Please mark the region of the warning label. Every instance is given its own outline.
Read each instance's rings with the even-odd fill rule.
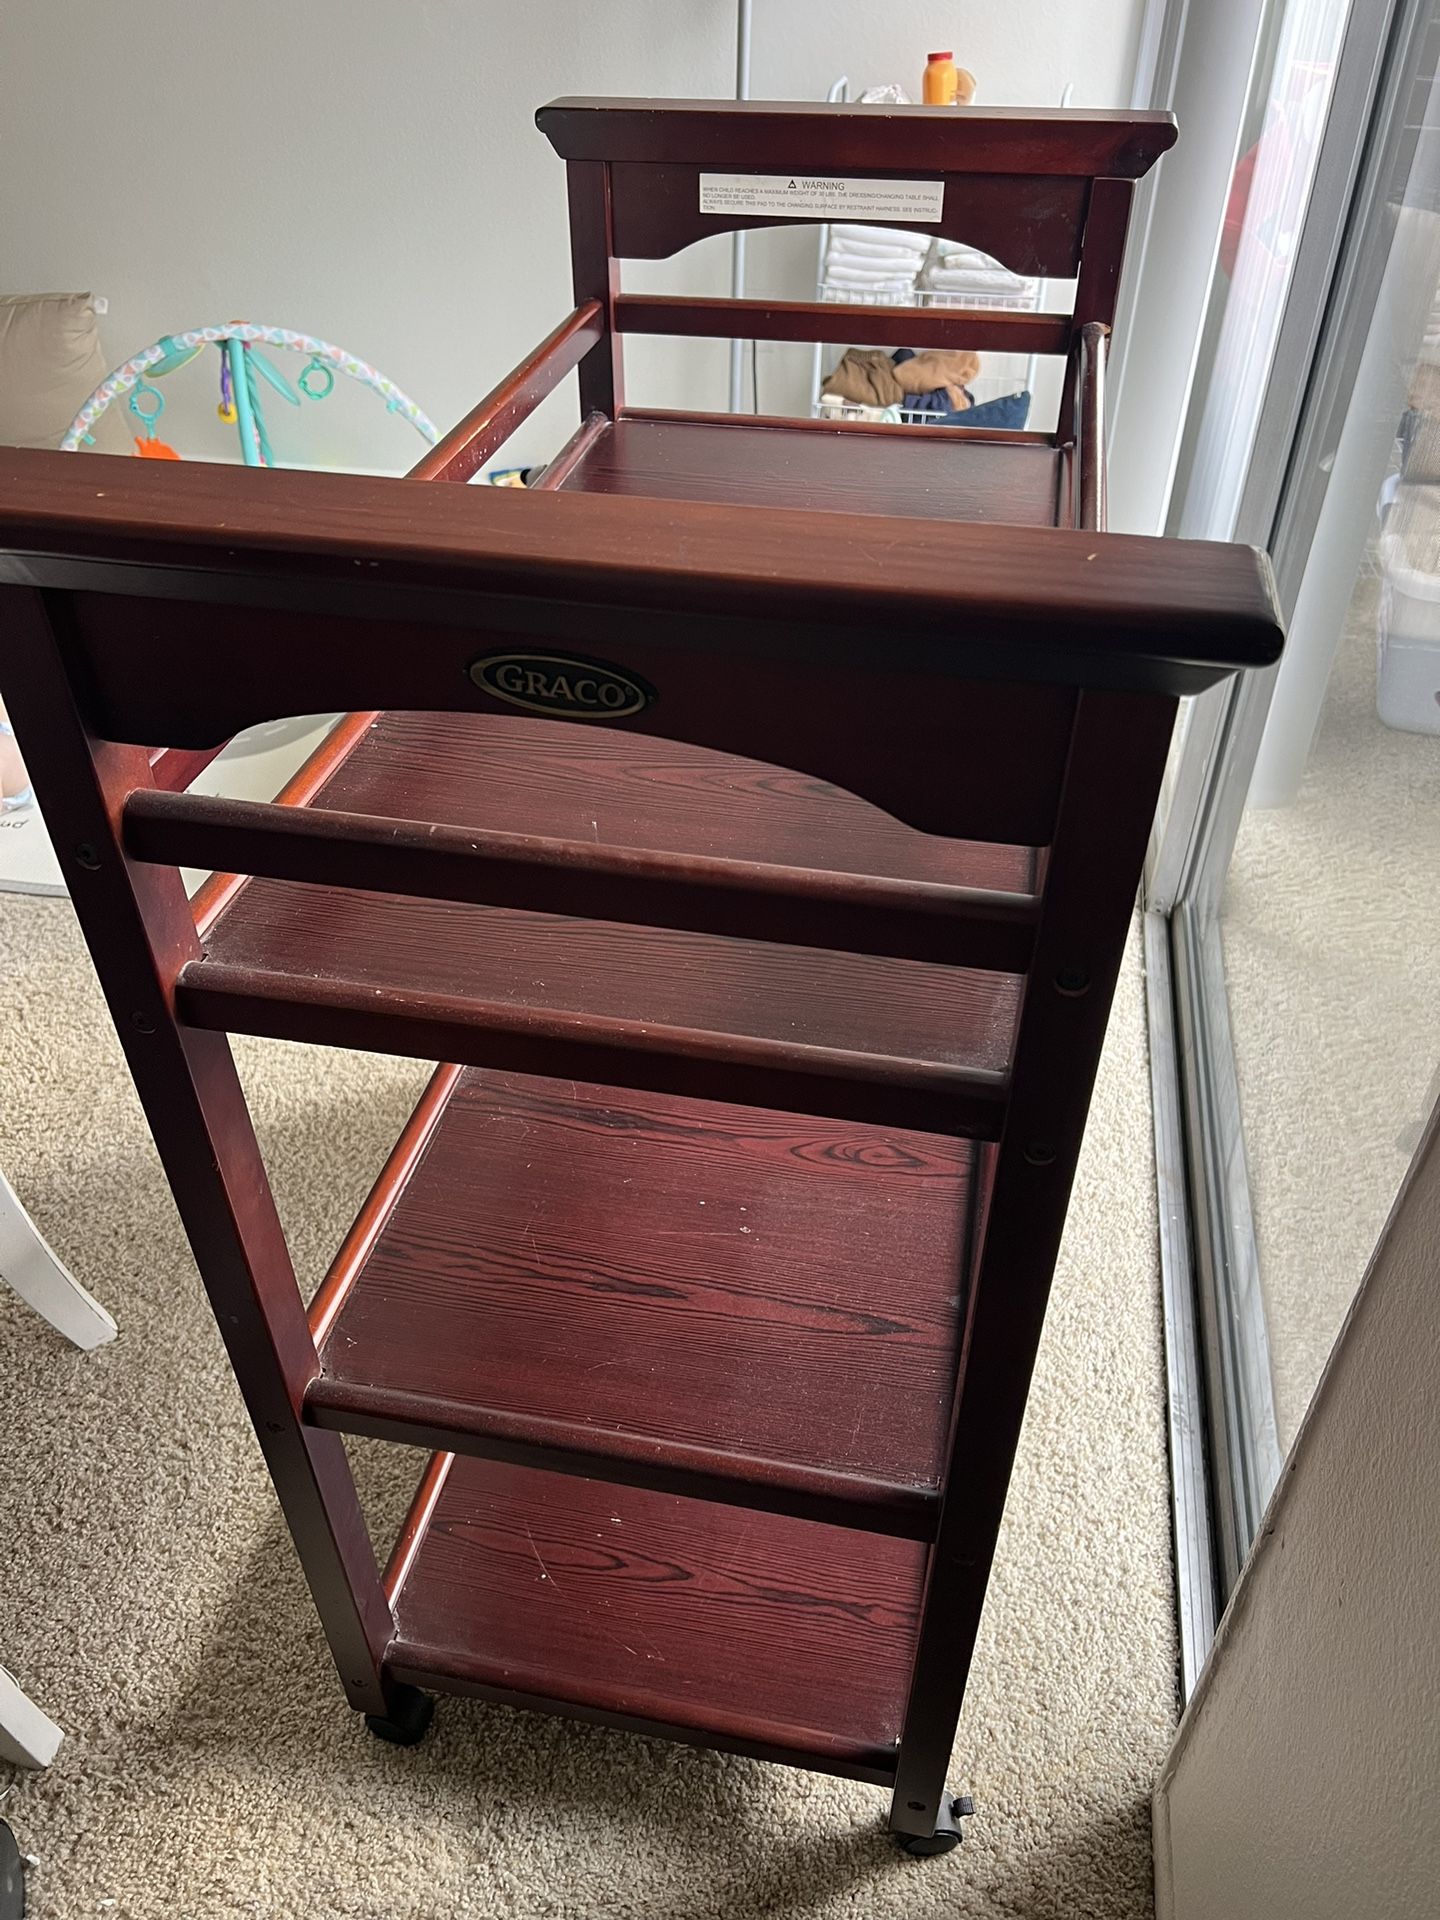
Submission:
[[[873,219],[937,222],[943,215],[944,181],[771,175],[701,173],[699,185],[701,213],[758,215],[776,218]]]

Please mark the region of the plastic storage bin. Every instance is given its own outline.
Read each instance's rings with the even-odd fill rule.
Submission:
[[[1381,540],[1382,589],[1378,617],[1377,711],[1384,724],[1399,730],[1440,735],[1440,573],[1423,571],[1407,564],[1407,548],[1398,536],[1386,533]]]

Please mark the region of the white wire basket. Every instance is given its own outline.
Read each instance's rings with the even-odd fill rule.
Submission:
[[[1044,281],[1029,278],[1012,290],[967,291],[918,287],[897,293],[837,285],[822,278],[817,282],[817,298],[821,303],[855,306],[909,307],[919,310],[953,309],[1028,312],[1040,311],[1044,298]],[[943,415],[906,408],[884,410],[823,398],[824,349],[816,347],[811,412],[816,419],[869,421],[898,418],[902,423],[925,426],[945,426]],[[1016,354],[988,354],[982,361],[982,371],[969,386],[976,405],[1035,388],[1035,363],[1033,357]],[[822,238],[821,259],[823,264],[826,241]]]

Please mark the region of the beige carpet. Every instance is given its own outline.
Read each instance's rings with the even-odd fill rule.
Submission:
[[[1292,1442],[1440,1085],[1440,738],[1389,729],[1375,708],[1375,626],[1379,581],[1365,578],[1356,591],[1305,777],[1294,806],[1245,814],[1229,878],[1222,926],[1236,1058],[1282,1447]]]
[[[1111,1035],[953,1775],[981,1809],[964,1849],[929,1864],[902,1860],[879,1833],[880,1791],[447,1699],[426,1744],[412,1752],[382,1748],[346,1710],[65,901],[0,896],[0,1161],[61,1253],[120,1320],[119,1343],[89,1356],[70,1351],[0,1286],[0,1656],[70,1734],[47,1776],[18,1776],[4,1812],[33,1854],[32,1913],[45,1920],[266,1916],[278,1920],[672,1916],[950,1920],[976,1915],[1135,1920],[1151,1912],[1148,1794],[1174,1725],[1176,1684],[1153,1189],[1139,964],[1132,949]],[[245,1043],[241,1059],[303,1275],[316,1278],[425,1078],[414,1064]],[[420,1457],[367,1447],[360,1471],[382,1533],[409,1493]]]

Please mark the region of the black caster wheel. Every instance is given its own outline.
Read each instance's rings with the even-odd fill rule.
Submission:
[[[890,1837],[900,1851],[912,1858],[928,1858],[946,1854],[962,1844],[963,1838],[962,1820],[974,1814],[974,1804],[969,1795],[948,1798],[943,1805],[934,1833],[928,1836],[892,1832]]]
[[[0,1920],[23,1920],[26,1909],[23,1860],[11,1829],[6,1823],[0,1821]]]
[[[393,1699],[391,1715],[386,1716],[370,1714],[365,1716],[366,1727],[378,1739],[397,1746],[413,1746],[422,1740],[431,1722],[435,1705],[434,1697],[418,1688],[404,1686],[396,1689]]]

